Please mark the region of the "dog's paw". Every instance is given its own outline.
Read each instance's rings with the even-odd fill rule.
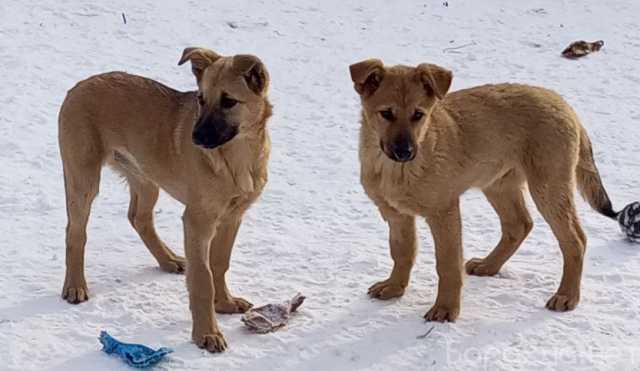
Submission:
[[[499,267],[497,267],[487,264],[486,260],[481,258],[472,258],[466,262],[465,267],[466,272],[470,275],[483,276],[492,276],[496,275],[499,271]]]
[[[575,309],[579,301],[579,296],[575,295],[564,295],[556,293],[547,301],[546,306],[547,309],[560,312],[569,311]]]
[[[390,280],[387,280],[378,282],[373,285],[368,289],[368,293],[371,297],[383,300],[387,300],[395,297],[399,297],[404,294],[405,288],[399,284],[390,282]]]
[[[185,272],[186,262],[185,258],[178,256],[173,256],[168,258],[168,259],[164,261],[159,263],[161,269],[166,272],[173,273],[181,273]]]
[[[216,332],[212,333],[193,337],[194,343],[200,348],[205,349],[212,353],[224,352],[227,348],[227,344],[221,332]]]
[[[215,301],[215,311],[218,313],[225,314],[244,313],[252,307],[253,307],[253,304],[246,300],[242,298],[236,297],[230,297],[224,300]]]
[[[86,284],[73,285],[65,283],[61,296],[70,304],[78,304],[88,300],[88,290]]]
[[[460,310],[459,306],[448,306],[436,304],[424,315],[425,321],[444,322],[455,322],[459,314]]]

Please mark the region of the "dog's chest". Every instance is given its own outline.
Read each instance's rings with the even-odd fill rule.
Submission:
[[[378,174],[368,179],[363,179],[363,185],[367,194],[371,197],[385,203],[402,214],[414,215],[423,214],[425,206],[430,203],[426,196],[429,193],[420,191],[426,189],[420,184],[401,179],[385,177],[384,174]]]
[[[386,188],[384,193],[382,193],[385,201],[393,208],[403,214],[414,215],[421,214],[423,208],[424,202],[415,191],[413,192],[406,187],[399,185],[392,188]]]

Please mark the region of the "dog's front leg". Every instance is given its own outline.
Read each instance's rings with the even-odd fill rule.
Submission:
[[[216,234],[211,243],[210,263],[213,270],[213,281],[215,289],[215,310],[219,313],[243,313],[252,307],[251,303],[242,298],[232,296],[227,286],[225,277],[229,267],[232,250],[241,222],[241,215],[231,215],[221,222],[217,229]]]
[[[210,253],[210,243],[215,233],[218,217],[203,209],[195,209],[187,207],[183,216],[185,247],[185,251],[187,262],[186,276],[193,323],[192,332],[192,338],[196,345],[211,352],[220,352],[225,350],[227,346],[224,338],[218,327],[214,312],[214,301],[215,291],[209,257]]]
[[[439,279],[437,296],[435,304],[425,315],[425,320],[442,322],[449,321],[454,322],[460,311],[461,292],[463,279],[463,265],[460,210],[458,199],[451,206],[443,209],[430,211],[427,216],[427,221],[430,227],[435,245],[436,267]]]
[[[408,285],[411,271],[415,260],[417,243],[415,223],[415,216],[401,214],[390,207],[382,206],[379,209],[384,219],[388,222],[389,228],[389,243],[391,256],[394,263],[392,271],[388,279],[376,283],[370,287],[368,292],[370,296],[384,300],[403,295],[405,290]]]

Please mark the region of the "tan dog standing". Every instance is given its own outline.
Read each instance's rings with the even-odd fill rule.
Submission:
[[[252,306],[246,300],[231,296],[224,279],[234,242],[244,211],[256,200],[266,183],[270,142],[266,127],[272,108],[267,98],[269,78],[266,68],[257,57],[246,55],[224,57],[204,48],[186,48],[179,64],[190,61],[198,86],[198,92],[179,92],[152,80],[119,72],[98,75],[78,83],[67,95],[59,114],[59,140],[64,172],[68,219],[66,238],[66,275],[62,296],[71,303],[78,303],[89,299],[84,273],[84,249],[86,241],[86,228],[92,201],[98,192],[101,168],[107,164],[124,176],[130,187],[131,198],[128,215],[131,223],[164,271],[180,272],[185,269],[184,259],[177,256],[159,239],[153,224],[153,211],[160,187],[186,207],[183,217],[186,259],[186,275],[193,322],[192,340],[199,346],[213,352],[224,351],[226,343],[217,325],[214,312],[231,313],[243,312]]]
[[[373,59],[350,65],[351,76],[362,103],[362,123],[360,137],[361,182],[367,194],[377,206],[390,228],[389,242],[394,265],[389,278],[372,286],[368,291],[373,297],[384,299],[401,296],[407,287],[416,252],[415,216],[425,217],[430,227],[435,246],[437,272],[439,277],[437,299],[425,316],[427,320],[454,321],[459,314],[463,279],[463,261],[459,196],[470,188],[480,188],[500,217],[503,238],[486,258],[468,260],[465,271],[475,275],[494,275],[515,252],[532,228],[533,223],[525,205],[523,190],[525,182],[538,209],[550,226],[559,243],[564,259],[563,273],[559,288],[546,304],[550,310],[563,311],[574,309],[580,300],[580,284],[586,240],[575,210],[574,193],[576,186],[594,209],[611,218],[616,217],[593,160],[591,144],[574,111],[558,94],[542,88],[513,84],[486,85],[447,94],[453,77],[450,71],[432,64],[422,64],[416,67],[400,66],[385,68],[380,60]]]

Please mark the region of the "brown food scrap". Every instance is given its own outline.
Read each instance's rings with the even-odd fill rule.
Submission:
[[[604,45],[604,41],[600,40],[593,42],[588,42],[582,40],[571,43],[566,49],[563,50],[562,55],[564,58],[574,59],[582,57],[593,52],[599,51]]]
[[[298,294],[292,298],[292,299],[280,304],[268,304],[257,308],[253,308],[246,312],[241,319],[241,320],[251,331],[262,334],[274,331],[286,325],[292,312],[295,312],[305,299],[304,295]]]

